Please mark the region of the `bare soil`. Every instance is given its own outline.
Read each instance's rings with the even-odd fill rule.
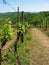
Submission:
[[[44,33],[39,30],[35,28],[31,28],[33,29],[30,29],[30,32],[33,38],[31,42],[31,46],[30,55],[30,65],[49,65],[49,39]]]

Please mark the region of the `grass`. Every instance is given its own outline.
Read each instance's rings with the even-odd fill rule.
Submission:
[[[30,35],[27,33],[24,38],[24,42],[23,43],[19,41],[17,44],[17,54],[15,55],[18,55],[20,63],[22,64],[20,65],[30,65],[30,42],[28,41],[31,41],[31,37],[32,39],[31,35]],[[14,45],[11,45],[11,47],[8,51],[7,56],[3,57],[5,56],[2,56],[2,60],[6,62],[4,62],[2,62],[2,64],[3,65],[3,64],[4,63],[4,64],[5,65],[14,65],[16,58],[16,56],[14,56]]]
[[[22,43],[19,42],[18,45],[18,55],[20,59],[21,65],[30,65],[30,44],[29,40],[30,42],[32,37],[30,36],[32,35],[26,34],[24,38],[25,41]]]
[[[12,52],[10,51],[8,51],[8,56],[7,56],[9,60],[10,58],[10,62],[13,63],[14,62],[16,58]]]
[[[21,44],[19,48],[18,49],[18,55],[20,59],[21,65],[29,65],[30,62],[29,61],[30,58],[29,57],[30,46],[28,46],[29,42],[28,44],[26,43],[18,43]]]
[[[2,54],[2,59],[4,62],[3,61],[4,65],[14,65],[15,60],[16,58],[12,52],[13,51],[8,51],[8,52],[7,56],[3,56]],[[3,65],[3,64],[2,63],[2,65]]]
[[[27,33],[25,37],[26,39],[27,40],[31,41],[32,40],[32,36],[28,33],[28,35]]]

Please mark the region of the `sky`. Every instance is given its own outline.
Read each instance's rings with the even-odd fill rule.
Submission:
[[[7,12],[16,12],[17,10],[17,8],[19,5],[20,11],[30,12],[34,12],[45,11],[49,11],[49,0],[4,0],[9,4],[14,8],[12,8],[6,4],[3,3],[3,0],[0,0],[0,13]],[[16,10],[12,9],[15,8]]]

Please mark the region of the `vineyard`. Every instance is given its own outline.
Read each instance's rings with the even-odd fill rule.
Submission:
[[[1,14],[0,12],[0,65],[49,65],[49,12],[45,12],[33,13],[23,12],[25,11],[19,12],[19,8],[18,7],[18,12],[9,13],[5,13]]]
[[[28,29],[30,29],[31,25],[27,22],[25,23],[23,20],[23,11],[22,14],[22,21],[18,22],[17,23],[13,25],[12,21],[11,20],[13,19],[8,18],[4,20],[4,22],[1,27],[0,30],[1,28],[0,37],[0,43],[1,41],[0,46],[0,65],[30,65],[30,42],[32,38],[33,37],[29,34]],[[19,20],[19,19],[18,18],[18,20]]]

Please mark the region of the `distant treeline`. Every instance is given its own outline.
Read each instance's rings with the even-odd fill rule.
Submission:
[[[24,12],[23,16],[24,22],[28,22],[29,23],[33,26],[37,26],[35,27],[47,24],[49,25],[49,11],[44,11],[42,12],[38,12],[34,13],[28,12]],[[18,20],[18,12],[10,12],[6,13],[0,13],[0,25],[3,24],[4,20],[5,19],[10,18],[11,19],[13,24],[15,24]],[[21,12],[19,12],[19,21],[23,20],[22,19]]]

